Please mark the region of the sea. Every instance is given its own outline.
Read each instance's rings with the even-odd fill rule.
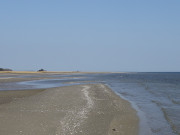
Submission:
[[[44,75],[44,77],[49,76],[55,79],[48,79],[29,81],[14,83],[6,83],[0,84],[0,90],[5,90],[28,89],[47,88],[65,86],[82,84],[97,83],[102,83],[108,86],[118,95],[122,98],[130,102],[132,106],[137,112],[137,114],[140,119],[140,131],[139,135],[180,135],[180,72],[137,72],[139,73],[133,72],[128,72],[124,73],[113,73],[83,74],[61,75],[57,74],[49,75]],[[21,75],[16,77],[22,78],[42,77],[42,75]],[[11,77],[10,75],[7,77]]]

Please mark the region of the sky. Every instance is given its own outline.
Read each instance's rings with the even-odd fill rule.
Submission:
[[[110,71],[119,72],[117,71],[128,72],[180,72],[180,0],[93,0],[33,0],[29,1],[21,0],[0,0],[0,68],[10,68],[14,70],[36,71],[41,68],[50,71]]]

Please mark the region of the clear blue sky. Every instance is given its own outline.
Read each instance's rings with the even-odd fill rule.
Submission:
[[[83,71],[180,71],[180,0],[95,0],[56,0],[52,1],[48,0],[32,0],[28,1],[22,0],[0,0],[0,67],[5,68],[10,68],[14,70],[36,70],[43,68],[47,70],[62,71],[74,71],[78,70]]]

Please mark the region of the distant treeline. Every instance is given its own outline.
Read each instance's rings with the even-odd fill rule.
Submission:
[[[0,71],[12,71],[12,69],[4,68],[0,68]]]
[[[39,69],[38,72],[45,71],[47,70],[41,69]]]
[[[0,71],[14,71],[12,69],[6,68],[0,68]],[[39,69],[38,72],[45,71],[47,70],[41,69]]]

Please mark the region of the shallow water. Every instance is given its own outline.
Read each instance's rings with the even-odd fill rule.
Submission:
[[[113,90],[119,93],[124,97],[134,103],[135,103],[138,108],[145,116],[146,120],[145,120],[148,125],[149,128],[152,135],[172,135],[176,134],[179,135],[180,133],[180,78],[180,73],[127,73],[127,74],[120,75],[122,76],[116,74],[111,76],[112,80],[111,81],[107,81]]]
[[[72,85],[77,84],[96,83],[101,82],[99,83],[104,83],[111,87],[115,92],[125,99],[130,101],[132,105],[137,111],[140,118],[140,135],[180,135],[180,73],[119,73],[115,74],[87,74],[65,75],[51,75],[58,79],[48,79],[32,81],[28,81],[24,82],[7,84],[9,89],[12,89],[11,85],[17,87],[13,87],[14,89],[35,88],[48,88],[55,87]],[[25,77],[31,77],[29,76],[22,76]],[[65,76],[67,78],[61,78]]]

